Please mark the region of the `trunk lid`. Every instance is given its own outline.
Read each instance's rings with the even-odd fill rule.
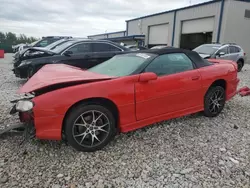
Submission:
[[[99,74],[80,69],[80,68],[75,67],[64,64],[49,64],[44,66],[27,81],[18,91],[18,93],[28,93],[43,89],[47,87],[60,84],[73,83],[79,83],[106,80],[110,79],[115,78],[115,77],[104,75]]]
[[[238,68],[237,63],[231,60],[219,59],[207,59],[210,63],[219,64],[231,64],[235,67],[236,71]]]

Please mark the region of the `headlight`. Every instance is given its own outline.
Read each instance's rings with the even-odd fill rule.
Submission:
[[[32,101],[26,100],[21,100],[17,102],[16,105],[16,110],[20,112],[25,112],[29,111],[34,107],[34,103]]]
[[[32,62],[30,61],[23,61],[19,66],[19,67],[25,65],[30,64]]]

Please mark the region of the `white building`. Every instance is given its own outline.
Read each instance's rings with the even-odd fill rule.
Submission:
[[[173,10],[168,11],[145,16],[129,20],[126,21],[126,30],[125,35],[128,37],[134,35],[145,36],[145,45],[151,46],[158,45],[166,45],[188,49],[192,49],[201,44],[214,42],[219,43],[236,43],[243,47],[246,53],[250,55],[250,0],[214,0],[211,1]]]

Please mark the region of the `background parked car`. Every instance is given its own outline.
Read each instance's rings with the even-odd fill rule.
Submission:
[[[26,49],[33,47],[39,47],[43,48],[61,39],[68,39],[73,37],[70,36],[49,36],[45,37],[42,37],[42,39],[34,42],[30,44],[28,44],[20,45],[18,49],[14,55],[14,58],[17,58],[26,51]]]
[[[26,48],[26,50],[21,51],[15,55],[14,60],[15,67],[16,66],[18,66],[21,62],[23,60],[31,58],[41,57],[44,52],[43,51],[39,51],[44,49],[47,50],[54,50],[55,48],[68,41],[77,40],[78,40],[77,38],[73,38],[67,39],[69,38],[64,38],[59,40],[58,40],[52,43],[45,47],[30,47]]]
[[[154,46],[149,49],[158,49],[167,48],[169,46],[165,45],[156,45],[158,46]]]
[[[132,51],[127,48],[111,41],[99,40],[83,39],[85,40],[76,40],[68,41],[62,44],[56,48],[52,50],[42,49],[29,49],[32,50],[39,51],[44,53],[40,53],[41,57],[34,58],[31,56],[24,57],[25,60],[21,61],[21,64],[19,65],[20,61],[18,62],[14,62],[14,68],[13,70],[16,76],[22,78],[29,78],[43,66],[46,64],[63,63],[78,67],[83,69],[87,69],[103,62],[109,59],[117,54]]]
[[[202,57],[205,58],[226,59],[227,60],[232,60],[238,63],[238,71],[239,73],[242,69],[247,59],[246,54],[242,48],[240,46],[233,43],[229,43],[227,44],[205,44],[201,45],[194,49],[192,50],[195,51]]]
[[[135,51],[140,50],[145,50],[149,48],[147,48],[142,46],[132,45],[126,45],[125,47],[130,49],[131,50]]]

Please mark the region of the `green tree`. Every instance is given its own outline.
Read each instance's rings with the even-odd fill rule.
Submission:
[[[37,40],[40,40],[34,37],[27,37],[26,35],[22,34],[18,35],[18,37],[15,33],[9,32],[5,33],[0,31],[0,49],[4,49],[7,52],[12,52],[12,45],[14,45],[22,43],[31,43]]]

